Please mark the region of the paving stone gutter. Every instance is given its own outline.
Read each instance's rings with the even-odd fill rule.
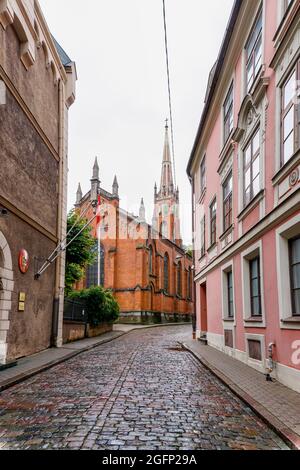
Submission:
[[[190,353],[206,368],[224,384],[239,398],[255,412],[267,425],[277,433],[292,450],[300,450],[300,436],[297,434],[284,423],[271,413],[263,406],[235,383],[220,370],[213,365],[206,359],[183,342],[180,342],[181,346]]]

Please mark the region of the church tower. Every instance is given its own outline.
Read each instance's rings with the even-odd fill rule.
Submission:
[[[155,183],[154,192],[154,201],[153,228],[161,233],[163,237],[169,239],[181,247],[182,241],[180,231],[179,204],[179,190],[175,187],[173,175],[172,161],[170,149],[169,136],[169,128],[166,120],[165,132],[165,136],[162,166],[160,188],[157,192],[157,186]]]

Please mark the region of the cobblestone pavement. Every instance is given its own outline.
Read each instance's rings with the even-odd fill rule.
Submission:
[[[130,450],[140,449],[147,450],[242,449],[282,449],[287,447],[282,440],[272,431],[221,383],[187,352],[178,350],[178,341],[190,335],[190,326],[178,326],[135,331],[123,337],[94,349],[55,367],[0,394],[0,449],[83,449]]]

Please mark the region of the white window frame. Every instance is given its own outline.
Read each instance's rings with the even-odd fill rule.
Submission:
[[[222,304],[222,316],[224,329],[230,329],[230,326],[236,326],[236,314],[235,291],[235,285],[234,266],[233,259],[231,261],[225,264],[221,268],[221,282]],[[233,316],[231,319],[228,315],[228,294],[227,275],[230,271],[232,272],[233,288]]]
[[[300,326],[299,323],[287,322],[287,319],[292,318],[292,302],[291,295],[290,272],[289,245],[289,240],[300,233],[300,213],[279,227],[276,231],[276,253],[277,275],[278,298],[280,329],[291,329],[300,330]]]
[[[227,141],[225,141],[224,128],[224,121],[225,117],[224,110],[224,105],[229,92],[232,85],[233,105],[233,128],[234,130],[235,118],[235,78],[234,74],[233,74],[230,81],[229,80],[229,85],[227,86],[226,91],[224,95],[221,113],[221,124],[222,122],[221,129],[221,147],[220,152],[224,148]]]
[[[264,297],[264,282],[263,259],[263,251],[262,240],[259,240],[258,242],[252,245],[246,250],[242,252],[241,256],[242,278],[243,309],[243,313],[244,327],[249,328],[265,328],[266,326],[265,306]],[[260,276],[261,284],[260,288],[261,292],[261,301],[262,321],[254,321],[248,322],[248,320],[253,318],[251,314],[250,273],[249,261],[257,256],[261,257],[260,258]]]
[[[251,23],[243,46],[242,65],[242,72],[241,77],[242,75],[241,81],[242,79],[241,86],[242,86],[241,101],[243,101],[243,97],[245,97],[253,88],[257,82],[259,74],[255,78],[249,91],[247,91],[247,69],[246,71],[247,63],[247,55],[246,46],[250,37],[250,35],[255,25],[258,18],[258,15],[261,10],[262,14],[262,69],[265,65],[265,34],[266,30],[265,26],[266,20],[266,13],[265,2],[261,1],[258,6],[253,16],[254,20]]]

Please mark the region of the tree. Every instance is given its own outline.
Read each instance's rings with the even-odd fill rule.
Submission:
[[[91,227],[87,226],[81,233],[67,248],[66,253],[65,289],[66,295],[69,295],[72,290],[74,283],[80,280],[84,277],[86,266],[92,264],[95,260],[95,254],[92,249],[95,244],[95,240],[91,233]],[[87,220],[83,219],[75,226],[67,238],[67,243],[69,242],[77,235],[87,222]],[[68,214],[67,223],[67,232],[71,229],[78,217],[78,214],[73,210]]]

